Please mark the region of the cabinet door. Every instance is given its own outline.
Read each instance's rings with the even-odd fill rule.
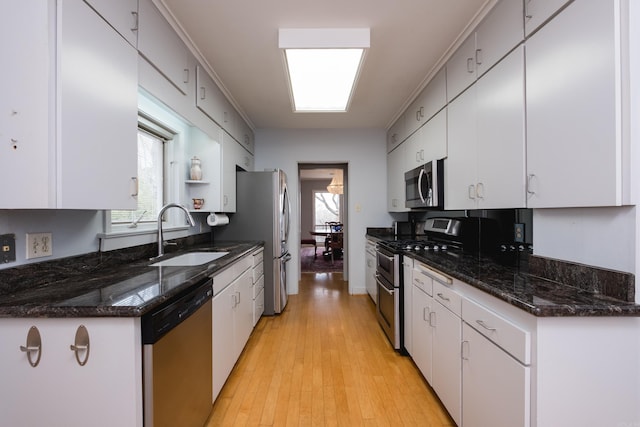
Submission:
[[[387,208],[389,212],[407,212],[409,209],[405,207],[405,201],[406,197],[405,192],[405,185],[404,176],[405,170],[404,166],[405,162],[405,155],[406,143],[403,143],[387,155]]]
[[[475,51],[476,47],[475,32],[469,36],[448,61],[446,67],[446,75],[447,97],[449,103],[476,80]]]
[[[404,139],[404,126],[405,114],[399,117],[389,130],[387,134],[387,151],[388,153],[395,149],[398,145],[402,143]]]
[[[476,209],[477,153],[477,118],[476,89],[475,84],[448,106],[448,156],[445,162],[445,206],[447,210],[464,209]]]
[[[432,387],[455,422],[458,426],[462,425],[461,419],[462,383],[462,370],[460,353],[462,337],[461,326],[461,319],[434,299],[433,308],[434,313],[432,317],[433,327],[433,377]]]
[[[213,368],[213,401],[217,398],[236,361],[235,352],[235,335],[234,308],[236,304],[235,286],[229,284],[226,288],[213,298],[213,311],[212,315],[213,321],[212,330]]]
[[[237,301],[235,309],[235,323],[236,327],[235,336],[235,346],[236,354],[234,362],[240,355],[246,344],[253,329],[253,287],[252,270],[248,269],[235,281],[235,290],[237,297]]]
[[[0,389],[0,425],[22,427],[40,425],[78,427],[87,425],[87,420],[91,420],[91,426],[142,426],[142,351],[139,320],[133,318],[85,319],[2,319],[0,331],[0,357],[3,362],[0,366],[0,375],[4,384]],[[32,325],[39,330],[42,348],[38,365],[33,367],[29,364],[26,353],[20,350],[20,346],[25,346],[27,334]],[[89,355],[84,366],[79,365],[70,346],[74,344],[76,331],[79,325],[85,325],[89,336]]]
[[[119,35],[85,3],[72,0],[62,0],[58,16],[58,105],[57,172],[58,176],[57,201],[58,208],[82,209],[133,209],[137,207],[135,180],[137,173],[137,128],[138,108],[137,51]]]
[[[524,48],[521,46],[497,64],[493,69],[476,82],[478,163],[477,193],[478,209],[522,208],[526,206],[525,177],[525,120],[524,71]]]
[[[236,159],[238,156],[237,152],[238,152],[237,144],[228,133],[223,131],[222,160],[222,212],[236,212]]]
[[[524,0],[524,16],[525,34],[528,36],[539,27],[565,4],[569,2],[569,0]]]
[[[416,286],[412,286],[412,348],[411,356],[417,366],[420,370],[427,381],[432,385],[432,350],[433,344],[432,329],[430,320],[432,311],[433,299],[428,295]]]
[[[137,45],[138,17],[138,0],[122,0],[118,1],[108,0],[84,0],[101,16],[123,37],[135,48]]]
[[[462,386],[462,397],[464,404],[462,410],[462,418],[464,427],[508,427],[519,426],[528,427],[530,423],[530,368],[522,365],[465,323],[463,323]]]
[[[443,109],[426,123],[419,131],[419,149],[423,163],[447,157],[447,110]]]
[[[189,61],[190,53],[185,45],[151,0],[139,0],[139,24],[138,47],[141,54],[151,63],[179,90],[185,95],[191,93],[189,89],[191,85],[194,85],[195,77],[189,67]]]
[[[55,76],[54,41],[49,36],[54,30],[55,23],[52,17],[55,12],[53,3],[39,0],[24,0],[20,1],[3,2],[0,9],[6,18],[0,28],[0,36],[3,41],[0,45],[0,54],[3,59],[2,76],[0,84],[0,179],[4,184],[0,201],[0,209],[24,208],[55,208],[54,185],[49,183],[55,179],[55,162],[50,160],[50,147],[54,146],[55,131],[49,129],[49,120],[54,110],[54,91],[49,89]]]
[[[404,310],[403,326],[404,326],[403,332],[404,336],[404,347],[409,354],[412,354],[412,310],[413,306],[412,289],[413,289],[412,282],[413,259],[404,256],[403,258],[403,298],[402,302]]]
[[[523,20],[523,6],[522,1],[506,0],[501,0],[482,21],[476,30],[476,46],[475,61],[477,69],[477,76],[479,77],[485,73],[502,58],[524,39]]]
[[[620,107],[621,81],[619,62],[619,19],[616,1],[583,0],[572,3],[526,42],[527,57],[526,66],[526,81],[528,198],[528,208],[607,206],[621,205],[625,199],[623,193],[621,115]]]

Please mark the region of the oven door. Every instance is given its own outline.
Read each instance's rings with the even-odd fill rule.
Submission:
[[[376,273],[379,274],[386,279],[386,281],[394,285],[398,279],[395,273],[396,256],[392,253],[377,245],[376,250]]]
[[[377,297],[377,315],[378,321],[395,350],[400,348],[400,339],[399,329],[400,325],[399,312],[399,289],[392,286],[384,277],[377,273],[376,275]]]

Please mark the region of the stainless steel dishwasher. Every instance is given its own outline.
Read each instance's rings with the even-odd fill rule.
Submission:
[[[212,403],[212,279],[206,279],[197,286],[142,317],[144,422],[145,427],[177,426],[190,427],[202,427],[210,414]]]

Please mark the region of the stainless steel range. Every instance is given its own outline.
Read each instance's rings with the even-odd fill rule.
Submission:
[[[403,284],[402,261],[403,253],[412,252],[418,254],[426,252],[441,252],[456,256],[466,251],[477,251],[479,247],[479,225],[482,221],[478,218],[432,218],[417,224],[415,235],[409,238],[399,236],[392,240],[382,240],[376,247],[377,319],[394,348],[400,351],[404,351],[403,335],[404,325],[403,303],[405,296]],[[495,248],[495,242],[490,242],[491,246]],[[487,236],[490,227],[487,222]]]

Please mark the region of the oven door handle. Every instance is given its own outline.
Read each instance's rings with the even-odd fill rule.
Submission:
[[[384,291],[390,295],[393,295],[394,291],[392,288],[392,290],[388,289],[384,282],[381,280],[379,275],[377,273],[375,277],[377,282],[380,286],[379,287],[383,289],[384,289]]]

